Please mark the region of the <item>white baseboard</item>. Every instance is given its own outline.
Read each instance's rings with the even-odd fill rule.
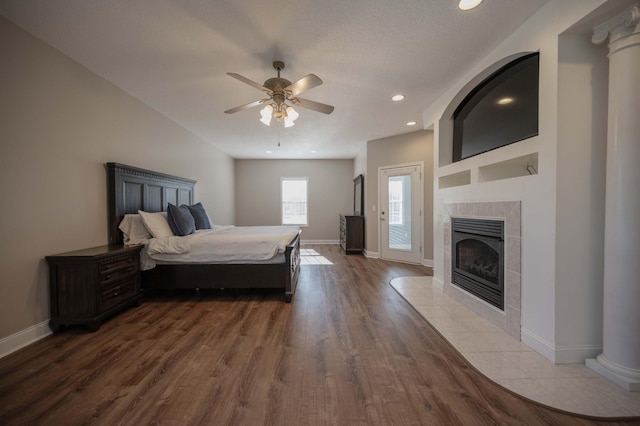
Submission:
[[[319,244],[320,245],[324,244],[329,245],[337,245],[339,244],[339,240],[301,240],[301,245]]]
[[[364,254],[367,258],[377,259],[381,258],[379,252],[365,251]],[[424,259],[423,258],[422,263],[423,266],[432,267],[434,266],[434,261],[431,259]]]
[[[631,392],[640,392],[640,370],[628,368],[612,362],[605,358],[604,355],[600,355],[596,358],[587,359],[585,363],[588,368],[596,372],[627,390]]]
[[[602,345],[577,345],[573,346],[556,346],[556,364],[577,363],[584,364],[586,360],[590,358],[594,358],[603,351]]]
[[[26,346],[53,333],[52,332],[48,325],[48,319],[46,321],[39,323],[4,338],[0,340],[0,358],[4,357]]]
[[[535,334],[525,328],[521,327],[521,341],[528,346],[555,364],[556,355],[554,346],[549,342],[541,338]]]
[[[529,330],[521,327],[521,341],[546,358],[555,364],[571,364],[575,363],[582,364],[589,358],[593,358],[602,352],[602,345],[574,345],[560,346],[554,345],[536,335]]]

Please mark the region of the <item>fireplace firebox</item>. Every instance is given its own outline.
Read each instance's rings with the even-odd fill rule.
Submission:
[[[498,308],[504,311],[504,222],[499,220],[493,220],[466,218],[452,218],[452,283],[457,286]]]

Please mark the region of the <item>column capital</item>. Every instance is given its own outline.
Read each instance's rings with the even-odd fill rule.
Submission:
[[[601,44],[610,38],[610,42],[613,42],[620,38],[633,33],[635,27],[640,24],[640,3],[636,3],[628,8],[622,13],[595,27],[592,38],[592,42],[595,44]]]

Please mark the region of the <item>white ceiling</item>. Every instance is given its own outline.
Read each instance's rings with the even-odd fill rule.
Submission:
[[[1,0],[0,14],[212,144],[234,158],[353,158],[366,141],[422,129],[421,114],[439,95],[548,0],[486,0],[476,10],[459,12],[456,0],[285,0],[269,2],[253,0],[147,0],[127,1],[67,0]],[[310,73],[318,75],[325,83],[302,94],[303,98],[334,105],[336,110],[330,115],[298,108],[300,115],[293,128],[267,127],[259,122],[259,107],[228,115],[222,111],[262,98],[261,92],[226,75],[235,72],[261,84],[276,73],[272,66],[273,60],[283,60],[287,66],[280,75],[293,82]],[[390,100],[391,95],[400,92],[408,97],[398,104]],[[418,121],[417,126],[405,126],[409,120]]]

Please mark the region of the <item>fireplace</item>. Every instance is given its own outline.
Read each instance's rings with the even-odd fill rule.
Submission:
[[[504,310],[504,222],[499,220],[464,218],[452,218],[452,283],[501,310]]]

